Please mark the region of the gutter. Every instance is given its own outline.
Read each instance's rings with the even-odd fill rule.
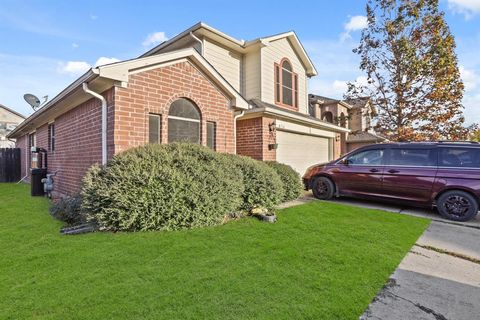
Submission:
[[[83,90],[87,93],[100,100],[101,102],[102,113],[101,118],[102,116],[101,123],[101,130],[102,150],[102,165],[106,165],[107,161],[107,102],[105,98],[101,95],[100,94],[93,91],[88,88],[88,83],[84,82],[82,85]]]
[[[236,127],[237,119],[241,117],[245,114],[245,111],[243,109],[240,113],[234,116],[234,126],[233,130],[234,136],[234,153],[237,154],[237,138]]]
[[[86,82],[91,80],[98,75],[98,70],[91,69],[88,71],[79,78],[72,83],[46,104],[44,106],[37,110],[16,127],[16,128],[7,135],[7,138],[15,138],[14,135],[19,132],[27,126],[33,120],[42,114],[53,106],[59,101],[69,94],[81,84],[81,83]]]

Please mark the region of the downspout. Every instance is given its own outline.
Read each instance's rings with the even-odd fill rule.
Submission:
[[[102,151],[102,165],[105,165],[107,162],[107,102],[105,98],[101,95],[93,91],[88,88],[88,84],[84,82],[82,86],[83,86],[83,90],[87,93],[100,100],[102,109],[101,129]]]
[[[200,52],[199,52],[203,57],[204,53],[204,48],[203,43],[198,37],[193,34],[193,32],[190,32],[189,35],[196,41],[200,44]]]
[[[245,111],[243,110],[242,109],[241,113],[234,116],[234,126],[233,130],[234,134],[234,153],[237,154],[237,138],[236,127],[237,119],[241,117],[245,114]]]

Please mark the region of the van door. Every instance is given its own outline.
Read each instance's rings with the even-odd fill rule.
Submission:
[[[387,159],[383,177],[383,189],[386,197],[390,198],[417,202],[420,203],[427,203],[431,201],[431,194],[437,171],[437,148],[433,146],[429,147],[422,146],[421,148],[417,147],[400,146],[398,147],[392,147],[387,154]]]
[[[341,163],[338,163],[332,173],[334,179],[341,194],[348,195],[373,196],[377,196],[381,193],[382,181],[382,177],[384,169],[384,158],[385,148],[371,148],[373,149],[361,150],[350,155]]]

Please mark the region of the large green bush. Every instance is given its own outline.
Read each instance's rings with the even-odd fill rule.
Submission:
[[[285,192],[284,196],[283,201],[289,201],[297,199],[302,193],[303,187],[299,173],[294,170],[291,166],[273,161],[268,161],[267,164],[274,169],[279,176],[283,184],[283,187]]]
[[[284,194],[283,184],[275,170],[270,167],[265,163],[248,157],[233,155],[225,155],[229,163],[238,171],[239,177],[243,178],[244,190],[242,196],[243,200],[240,209],[242,210],[249,211],[256,207],[263,207],[271,210],[283,200]]]
[[[177,144],[161,145],[153,144],[128,150],[113,157],[104,170],[97,166],[92,167],[84,178],[82,190],[83,201],[82,208],[87,213],[89,220],[96,221],[100,228],[113,231],[122,230],[128,231],[145,230],[173,230],[220,224],[224,216],[236,211],[240,207],[244,188],[242,181],[225,157],[202,146],[189,144]]]

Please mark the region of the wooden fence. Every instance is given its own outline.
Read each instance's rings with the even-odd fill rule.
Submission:
[[[21,178],[21,169],[20,148],[0,148],[0,182],[18,182]]]

